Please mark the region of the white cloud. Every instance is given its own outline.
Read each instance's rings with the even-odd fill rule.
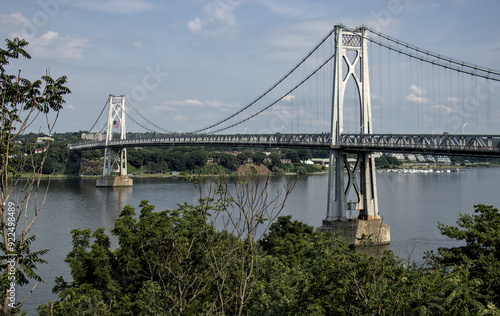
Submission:
[[[145,11],[154,9],[154,5],[148,0],[72,0],[70,3],[80,8],[91,11],[119,14],[131,14]]]
[[[45,58],[57,58],[78,59],[82,59],[82,54],[85,48],[89,46],[88,40],[83,38],[66,36],[67,37],[61,37],[57,32],[49,31],[37,38],[32,38],[28,39],[30,44],[29,46],[33,56]]]
[[[449,103],[459,103],[462,101],[458,98],[454,97],[449,97],[445,98],[445,101]]]
[[[83,51],[90,45],[88,39],[75,36],[60,36],[58,32],[48,31],[37,37],[38,29],[33,21],[20,13],[13,13],[9,15],[0,15],[0,28],[10,36],[22,38],[26,39],[29,43],[27,50],[33,57],[50,58],[81,59]]]
[[[418,96],[424,96],[426,94],[424,89],[412,84],[409,88],[409,91],[414,94]]]
[[[200,18],[199,17],[195,17],[194,19],[188,22],[188,28],[191,32],[196,33],[201,33],[202,31],[202,22]]]
[[[313,9],[310,2],[299,1],[287,0],[258,0],[259,3],[264,6],[270,11],[276,14],[290,18],[294,18],[299,17],[302,19],[307,19],[308,16],[316,16],[322,13],[317,10]]]
[[[426,91],[422,88],[412,84],[409,88],[410,93],[406,96],[406,100],[413,103],[420,104],[429,104],[430,100],[429,99],[425,97],[426,93]]]
[[[328,31],[332,29],[332,25],[327,21],[321,21],[310,21],[292,24],[283,29],[278,29],[272,33],[269,40],[272,44],[283,48],[294,49],[313,48],[321,38],[325,36]]]
[[[177,110],[173,107],[162,105],[158,105],[160,106],[154,106],[153,109],[157,111],[173,111]]]
[[[264,55],[264,59],[268,62],[272,62],[277,61],[281,62],[286,61],[295,62],[305,55],[304,54],[312,48],[325,36],[328,31],[332,29],[332,26],[329,22],[321,20],[317,20],[315,21],[310,21],[297,23],[277,28],[269,32],[266,37],[266,42],[275,48]]]
[[[225,109],[235,109],[241,106],[235,103],[230,103],[222,102],[214,100],[202,101],[195,99],[188,99],[184,100],[170,100],[163,102],[163,105],[153,107],[155,110],[166,111],[174,111],[179,109],[194,108],[201,108],[208,109],[212,108]]]
[[[289,102],[293,100],[294,98],[295,100],[295,96],[293,95],[287,95],[283,97],[282,100],[285,101]]]
[[[204,7],[204,11],[210,16],[212,16],[216,20],[221,22],[227,25],[235,25],[235,20],[233,12],[240,2],[238,1],[217,0],[219,1],[214,1],[209,3]]]
[[[17,32],[18,34],[22,30],[23,26],[29,23],[29,20],[20,13],[16,12],[9,15],[0,15],[0,28],[4,31],[2,32],[11,33]]]
[[[187,23],[187,26],[190,31],[197,34],[202,35],[214,36],[219,34],[236,25],[234,11],[240,4],[240,0],[215,0],[210,2],[203,7],[203,16],[194,18]]]
[[[413,103],[420,104],[426,104],[430,103],[430,100],[427,98],[421,97],[413,93],[410,93],[410,94],[406,96],[406,100]]]
[[[451,113],[456,111],[452,108],[452,107],[440,104],[435,105],[431,106],[431,108],[440,109],[446,112]]]

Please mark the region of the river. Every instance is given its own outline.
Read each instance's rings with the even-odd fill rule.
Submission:
[[[49,263],[39,266],[39,273],[46,282],[39,285],[25,304],[23,310],[28,310],[28,315],[35,315],[36,306],[57,298],[51,292],[55,277],[64,276],[66,280],[70,280],[70,271],[64,260],[71,248],[71,230],[76,229],[105,227],[108,233],[122,209],[127,203],[137,208],[141,200],[149,200],[158,210],[171,209],[182,203],[196,204],[198,196],[195,185],[176,178],[155,179],[134,179],[134,188],[95,188],[95,180],[90,179],[72,180],[53,179],[50,184],[49,195],[33,230],[38,239],[32,245],[33,250],[49,248],[50,252],[44,257]],[[460,213],[472,213],[474,204],[481,203],[500,207],[500,195],[498,191],[500,176],[500,168],[486,168],[482,169],[464,169],[459,172],[419,174],[377,173],[377,178],[380,215],[391,228],[391,248],[400,258],[420,262],[424,252],[442,246],[453,246],[457,243],[440,234],[437,228],[437,221],[451,225],[456,223]],[[282,214],[291,215],[293,220],[298,220],[315,227],[319,226],[326,215],[327,195],[326,191],[328,180],[327,174],[300,176]],[[293,177],[285,176],[273,178],[272,185],[275,189]],[[18,297],[27,290],[27,286],[18,289]]]

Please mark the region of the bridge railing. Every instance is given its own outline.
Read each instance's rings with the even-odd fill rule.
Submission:
[[[326,133],[318,134],[232,134],[228,135],[214,134],[173,134],[170,136],[166,136],[151,138],[139,138],[119,140],[113,140],[108,143],[109,147],[124,147],[166,145],[238,145],[254,146],[269,145],[275,146],[319,147],[328,147],[330,143],[330,135]],[[69,146],[71,150],[82,150],[104,148],[106,145],[104,141],[80,143]]]
[[[123,147],[164,146],[178,145],[235,146],[315,148],[322,149],[341,149],[347,152],[410,152],[460,154],[500,156],[500,135],[477,135],[433,134],[342,134],[340,142],[331,144],[331,136],[327,133],[315,134],[233,134],[229,135],[215,134],[175,134],[152,138],[141,138],[118,140],[111,140],[107,146],[116,148]],[[69,146],[71,150],[86,150],[103,148],[107,145],[102,141],[77,144]]]

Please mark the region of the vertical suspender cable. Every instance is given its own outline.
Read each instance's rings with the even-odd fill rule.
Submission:
[[[427,98],[428,102],[426,111],[430,114],[432,103],[430,95],[431,87],[430,83],[431,79],[431,73],[430,71],[431,65],[430,65],[426,63],[425,67],[426,71],[426,82]],[[424,128],[426,127],[425,125]],[[424,122],[425,124],[425,121]]]
[[[404,106],[403,108],[406,115],[404,115],[404,121],[408,123],[411,116],[410,112],[412,110],[411,109],[408,105],[408,101],[406,97],[408,90],[410,86],[410,76],[409,78],[410,72],[410,60],[405,54],[405,62],[406,68],[405,66],[406,72],[405,89],[404,87],[403,91],[405,94],[404,102]]]
[[[492,99],[491,90],[491,81],[485,78],[486,82],[487,97],[486,102],[486,122],[488,133],[491,133],[491,119],[492,115],[491,110],[491,97]]]
[[[382,121],[384,116],[383,115],[383,107],[386,105],[381,101],[383,100],[382,93],[382,46],[378,44],[378,61],[379,61],[377,69],[379,75],[378,78],[378,86],[379,94],[378,98],[379,102],[379,115]]]
[[[397,60],[396,67],[397,67],[396,72],[396,104],[397,110],[396,108],[397,116],[397,126],[399,131],[401,128],[401,106],[402,108],[401,95],[402,91],[401,90],[400,80],[401,80],[400,76],[401,66],[400,61],[401,57],[401,53],[398,52],[397,56]]]
[[[389,103],[390,101],[390,110],[387,112],[391,113],[391,118],[393,114],[394,103],[395,99],[393,98],[392,79],[391,66],[392,68],[391,51],[392,50],[387,50],[387,60],[385,61],[387,69],[386,75],[387,77],[387,84],[388,94],[387,92]],[[390,120],[392,127],[395,128],[393,119]]]
[[[433,105],[437,105],[436,98],[436,92],[435,94],[436,88],[436,81],[435,79],[436,75],[435,70],[435,66],[433,63],[431,66],[431,72],[432,74],[431,79],[432,93],[431,102],[431,106]],[[430,132],[432,133],[434,129],[434,127],[436,120],[436,114],[437,108],[435,107],[433,108],[432,109],[432,122],[430,122]]]
[[[459,76],[460,82],[460,95],[461,113],[464,113],[464,104],[465,100],[464,98],[465,84],[465,80],[464,76],[466,76],[462,73],[460,73],[460,78]]]

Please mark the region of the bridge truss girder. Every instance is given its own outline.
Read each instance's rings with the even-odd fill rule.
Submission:
[[[342,150],[347,153],[374,152],[398,153],[400,152],[445,155],[453,155],[483,157],[500,157],[500,135],[490,135],[410,134],[342,134],[340,142],[331,144],[331,136],[327,133],[319,134],[231,134],[227,135],[219,134],[171,134],[153,138],[143,138],[111,140],[106,145],[106,141],[93,141],[70,145],[70,150],[77,151],[110,148],[118,149],[126,147],[165,146],[231,146],[273,148],[302,148]]]

